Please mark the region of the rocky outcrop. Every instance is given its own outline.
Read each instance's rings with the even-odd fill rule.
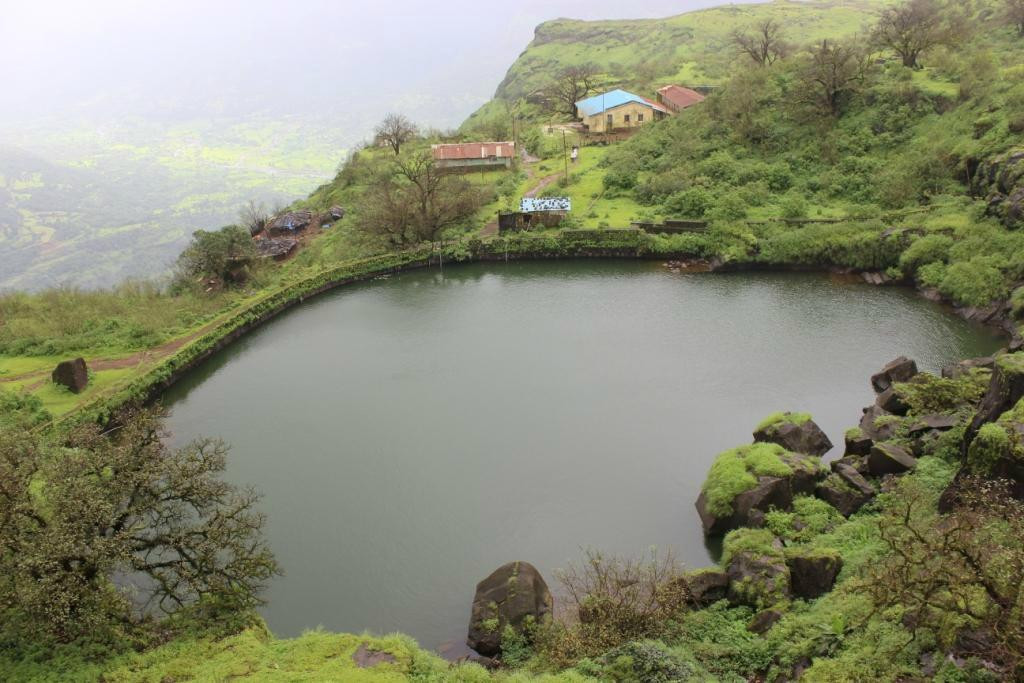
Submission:
[[[51,376],[54,383],[65,387],[73,393],[79,393],[87,387],[89,381],[88,370],[85,362],[83,358],[77,358],[73,360],[61,361],[53,371]]]
[[[536,568],[528,562],[516,561],[501,566],[478,584],[474,598],[468,632],[467,645],[482,655],[491,656],[500,654],[502,634],[507,625],[522,633],[529,622],[539,623],[552,613],[553,599],[546,583]]]
[[[767,609],[759,612],[755,615],[747,626],[747,630],[756,634],[764,634],[783,617],[783,612],[775,609]]]
[[[907,381],[917,374],[918,370],[915,361],[901,356],[886,364],[879,372],[871,376],[871,383],[876,393],[882,393],[891,387],[894,383]]]
[[[970,182],[972,194],[977,197],[984,197],[986,204],[986,213],[996,218],[1008,228],[1019,227],[1024,216],[1024,150],[1014,150],[982,162],[974,172]]]
[[[862,456],[868,454],[873,444],[873,439],[860,427],[847,430],[844,436],[845,445],[844,456]]]
[[[786,562],[790,570],[791,589],[793,596],[805,599],[814,599],[830,591],[834,585],[837,577],[843,566],[843,559],[837,551],[825,551],[817,550],[804,553],[792,553],[787,557]]]
[[[728,573],[711,569],[706,569],[693,572],[681,577],[689,602],[698,607],[704,607],[712,604],[727,597],[729,582]]]
[[[1012,353],[998,357],[993,365],[993,371],[988,388],[975,415],[965,431],[963,446],[963,452],[965,459],[971,444],[978,431],[984,424],[995,421],[1005,412],[1013,408],[1024,395],[1024,353]]]
[[[869,472],[874,476],[881,476],[889,474],[900,474],[916,468],[916,459],[901,447],[891,443],[880,443],[874,445],[867,459]]]
[[[888,413],[901,416],[906,415],[909,409],[909,406],[898,392],[894,386],[890,386],[878,395],[876,399],[876,404],[880,408]]]
[[[813,493],[818,483],[827,473],[816,456],[785,452],[780,449],[776,456],[781,464],[789,471],[785,474],[757,476],[755,486],[736,495],[726,509],[716,508],[707,489],[708,483],[696,502],[696,506],[706,536],[719,535],[733,529],[749,526],[760,526],[764,514],[771,509],[789,510],[792,506],[793,498],[797,495]],[[718,457],[734,457],[735,450],[724,453]]]
[[[755,442],[775,443],[790,451],[806,454],[821,456],[830,451],[833,445],[827,436],[809,416],[792,413],[784,413],[774,418],[770,418],[760,425],[753,435]]]
[[[876,490],[861,474],[857,469],[847,463],[839,463],[834,466],[832,474],[819,484],[816,490],[817,497],[832,505],[842,514],[848,518],[876,496]]]
[[[896,421],[888,422],[879,420],[880,417],[891,415],[875,403],[874,405],[865,408],[859,425],[860,430],[873,442],[884,441],[891,439],[895,432],[896,426]]]
[[[977,368],[992,368],[994,364],[995,360],[992,356],[981,357],[961,360],[957,363],[944,366],[941,371],[941,377],[949,379],[955,379],[960,377]]]

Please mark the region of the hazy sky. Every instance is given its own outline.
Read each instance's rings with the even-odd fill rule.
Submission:
[[[299,114],[328,109],[336,116],[368,106],[401,109],[426,124],[452,125],[462,120],[476,105],[490,96],[506,69],[531,38],[537,23],[557,17],[592,18],[657,17],[724,3],[707,0],[447,0],[424,2],[401,0],[336,1],[208,0],[138,1],[118,0],[0,0],[0,118],[34,121],[85,111],[92,117],[144,114],[147,118],[171,118],[266,111],[278,114]]]

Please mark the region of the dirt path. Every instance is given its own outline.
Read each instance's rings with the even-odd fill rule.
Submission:
[[[95,371],[112,370],[138,367],[141,363],[155,362],[163,359],[173,354],[186,344],[211,330],[218,325],[220,321],[216,320],[205,325],[198,330],[188,335],[174,339],[154,348],[143,350],[120,358],[101,358],[85,359],[89,369]],[[29,391],[34,391],[48,381],[51,373],[49,370],[38,370],[17,375],[0,377],[0,384],[30,380],[37,380],[23,387]]]

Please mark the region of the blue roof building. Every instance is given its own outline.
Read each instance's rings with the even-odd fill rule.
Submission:
[[[634,128],[650,121],[659,119],[669,113],[662,104],[635,94],[619,89],[610,91],[592,96],[575,103],[578,115],[589,132],[605,131]]]

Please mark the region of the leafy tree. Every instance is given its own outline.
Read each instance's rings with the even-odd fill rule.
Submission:
[[[753,26],[750,32],[735,30],[731,35],[732,41],[742,54],[747,56],[756,64],[761,67],[771,66],[779,59],[785,56],[789,49],[782,37],[782,30],[780,24],[773,19],[766,19]]]
[[[225,468],[226,447],[218,441],[201,440],[174,451],[165,446],[160,410],[124,410],[106,432],[94,424],[80,427],[60,444],[23,430],[0,430],[0,605],[9,629],[16,625],[24,637],[69,641],[86,636],[102,639],[145,614],[170,613],[189,605],[218,605],[237,610],[248,610],[260,604],[259,594],[268,579],[277,572],[277,565],[261,536],[265,518],[253,509],[258,497],[251,490],[240,491],[218,478]]]
[[[907,0],[902,3],[884,10],[872,34],[872,40],[878,47],[890,49],[900,56],[904,66],[912,68],[920,68],[918,60],[922,53],[937,46],[952,44],[959,32],[953,18],[946,16],[941,5],[935,0]]]
[[[387,115],[375,130],[375,138],[379,144],[390,147],[397,157],[400,152],[402,146],[416,138],[418,134],[418,129],[410,120],[401,114],[392,113]]]
[[[553,104],[555,109],[573,118],[579,116],[575,103],[585,98],[594,90],[597,76],[599,72],[595,65],[587,63],[566,68],[556,77],[546,90],[547,97]]]
[[[446,173],[436,166],[429,152],[421,151],[395,157],[392,161],[378,166],[372,173],[357,221],[363,231],[383,236],[395,244],[413,243],[438,240],[443,230],[472,215],[482,203],[483,194],[463,177]]]
[[[800,85],[795,93],[798,101],[827,116],[839,117],[852,96],[860,90],[869,72],[869,60],[865,52],[859,48],[852,45],[844,45],[828,40],[824,40],[812,48],[800,67],[798,77]]]
[[[193,233],[192,242],[178,258],[176,283],[181,286],[197,279],[216,279],[225,283],[238,279],[237,269],[250,263],[255,256],[255,249],[248,229],[237,226],[227,226],[217,231],[209,231],[199,230]]]

